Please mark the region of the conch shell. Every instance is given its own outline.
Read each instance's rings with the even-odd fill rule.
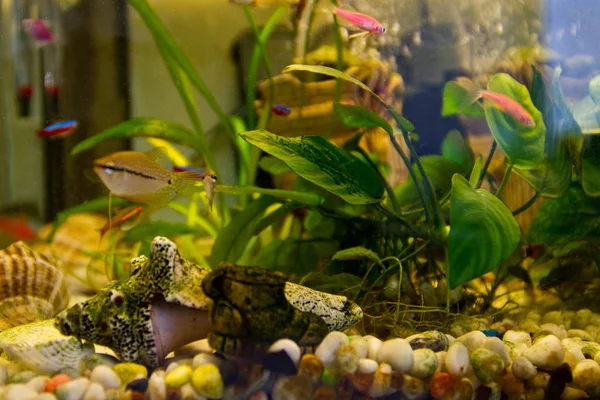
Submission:
[[[63,272],[51,261],[47,258],[30,249],[27,245],[19,241],[0,251],[0,332],[11,327],[51,318],[55,316],[67,307],[69,300],[69,296]]]

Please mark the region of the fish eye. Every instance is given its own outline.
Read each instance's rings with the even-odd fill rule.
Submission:
[[[173,179],[171,178],[169,178],[167,182],[168,185],[171,185],[173,183]]]
[[[385,33],[386,29],[385,27],[381,27],[380,29],[380,33]]]

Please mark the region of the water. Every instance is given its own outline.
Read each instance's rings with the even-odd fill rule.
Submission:
[[[409,0],[349,1],[339,7],[373,17],[387,31],[349,39],[361,30],[333,13],[333,5],[323,0],[255,0],[265,7],[244,6],[226,0],[184,1],[148,0],[110,1],[3,0],[1,17],[0,242],[3,247],[24,238],[37,250],[60,259],[69,276],[73,303],[96,294],[110,279],[128,280],[132,256],[149,254],[154,236],[172,238],[183,258],[214,269],[222,263],[259,266],[284,273],[285,279],[325,292],[344,295],[362,307],[366,317],[356,332],[401,337],[432,328],[457,334],[464,326],[496,329],[506,316],[521,321],[529,311],[596,309],[600,207],[599,81],[597,39],[600,8],[595,1],[538,0],[474,1]],[[146,151],[165,146],[160,170],[126,160],[97,166],[126,188],[122,198],[108,196],[108,189],[93,173],[93,161],[120,151]],[[212,192],[198,178],[173,188],[172,164],[212,169],[217,177],[213,210],[207,207]],[[147,195],[140,218],[119,222],[117,213],[149,186],[181,195],[169,204]],[[57,39],[42,47],[20,27],[24,18],[43,19]],[[79,128],[63,138],[38,138],[35,131],[60,120],[76,120]],[[486,89],[496,96],[473,96],[472,88]],[[52,229],[52,222],[58,230],[53,243],[45,243]],[[96,231],[114,222],[103,238]]]

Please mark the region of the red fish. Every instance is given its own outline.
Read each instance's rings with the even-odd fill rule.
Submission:
[[[288,116],[292,111],[292,109],[286,106],[280,104],[276,104],[272,106],[272,111],[275,115],[282,116]]]
[[[128,207],[123,209],[105,225],[99,230],[102,238],[107,231],[116,227],[122,225],[129,220],[138,215],[142,212],[144,206],[134,206]]]
[[[78,126],[77,121],[71,120],[66,121],[57,122],[37,131],[37,136],[40,137],[52,137],[50,138],[64,137],[68,135],[74,131]]]
[[[459,85],[469,92],[469,94],[465,102],[465,106],[473,103],[482,98],[487,100],[494,104],[500,110],[514,119],[521,124],[530,128],[534,128],[536,125],[534,120],[530,113],[517,101],[505,95],[477,88],[473,82],[466,78],[459,78],[455,80]]]
[[[53,33],[50,30],[44,21],[36,19],[28,18],[30,19],[24,19],[21,21],[21,25],[24,31],[38,43],[43,44],[53,42],[55,38]]]
[[[4,232],[8,233],[14,241],[24,240],[22,241],[31,241],[36,239],[37,237],[36,233],[31,229],[29,225],[25,219],[17,218],[11,218],[0,216],[0,232]]]
[[[173,172],[186,172],[190,171],[196,173],[199,180],[204,178],[205,169],[204,168],[200,168],[185,166],[173,165]]]
[[[367,15],[356,12],[341,9],[336,7],[333,11],[336,15],[351,23],[353,25],[367,33],[383,34],[386,30],[378,21],[371,17]]]

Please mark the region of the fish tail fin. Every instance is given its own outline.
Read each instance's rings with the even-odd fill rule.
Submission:
[[[466,90],[467,94],[463,100],[460,108],[461,110],[469,106],[479,100],[482,96],[483,90],[479,87],[471,80],[465,77],[459,77],[455,79],[455,82],[465,90]]]
[[[173,186],[177,193],[187,195],[191,193],[195,192],[199,190],[197,186],[202,182],[202,176],[199,176],[197,172],[193,171],[185,171],[183,172],[179,172],[174,174]]]

